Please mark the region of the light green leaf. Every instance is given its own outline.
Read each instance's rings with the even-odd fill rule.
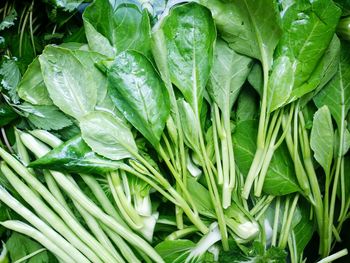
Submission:
[[[150,21],[146,10],[142,11],[134,4],[119,3],[113,8],[112,4],[107,0],[96,0],[93,4],[88,7],[83,14],[83,18],[86,35],[90,48],[95,51],[105,55],[109,57],[113,57],[117,54],[128,49],[136,50],[146,55],[150,52],[150,44],[151,34]]]
[[[182,125],[183,132],[186,145],[190,147],[193,150],[198,153],[200,148],[199,145],[199,135],[200,131],[196,124],[195,126],[196,120],[195,122],[196,118],[195,115],[190,105],[183,99],[179,99],[178,104],[179,114]]]
[[[37,57],[28,67],[19,84],[17,88],[18,96],[22,99],[34,105],[52,105],[53,103],[49,96],[48,92],[43,79],[39,61]]]
[[[185,262],[187,257],[191,251],[191,249],[195,247],[195,243],[189,240],[184,240],[178,239],[180,240],[167,240],[163,241],[156,246],[155,249],[164,260],[167,263],[183,263]]]
[[[213,57],[213,47],[216,36],[215,26],[209,10],[199,4],[193,3],[183,4],[172,8],[169,14],[164,20],[159,29],[163,31],[165,43],[168,52],[167,57],[168,66],[170,70],[170,76],[171,80],[180,90],[193,109],[198,109],[202,103],[204,89],[208,79]]]
[[[130,129],[122,122],[107,112],[98,112],[96,111],[89,114],[80,120],[80,127],[84,141],[90,146],[93,151],[103,156],[113,160],[118,160],[133,157],[132,153],[137,153],[137,147]]]
[[[157,148],[165,126],[166,121],[170,113],[170,105],[168,93],[162,81],[149,60],[141,54],[135,51],[126,51],[119,54],[111,64],[107,72],[109,87],[108,86],[109,94],[113,102],[131,124],[142,134],[148,139],[153,146]]]
[[[269,82],[267,92],[267,108],[270,113],[280,107],[286,102],[289,97],[293,87],[294,80],[294,76],[293,72],[292,65],[288,57],[282,56],[275,60],[273,67],[271,77],[270,75]]]
[[[13,7],[9,13],[4,17],[0,24],[0,31],[1,31],[14,25],[15,25],[15,21],[17,20],[17,13],[15,9]]]
[[[265,70],[269,69],[272,63],[273,53],[281,35],[281,30],[279,26],[279,16],[274,1],[266,0],[251,0],[231,1],[209,0],[201,0],[200,2],[205,5],[211,10],[219,32],[220,32],[222,37],[234,50],[247,56],[255,58],[261,61]]]
[[[231,49],[225,41],[218,39],[214,50],[214,56],[213,65],[211,70],[207,88],[208,93],[222,111],[227,112],[231,110],[240,90],[248,75],[251,69],[252,61],[249,57],[237,54],[234,50]]]
[[[97,86],[100,89],[106,89],[107,82],[106,77],[93,65],[98,61],[105,59],[105,57],[97,53],[79,50],[70,50],[58,47],[48,46],[39,58],[44,81],[50,96],[54,104],[67,114],[77,119],[79,119],[90,112],[93,111],[97,102]]]
[[[314,152],[314,156],[317,161],[323,168],[326,174],[329,175],[333,157],[334,137],[334,133],[331,114],[327,106],[323,106],[315,113],[314,118],[312,130],[311,129],[310,142],[311,148]]]

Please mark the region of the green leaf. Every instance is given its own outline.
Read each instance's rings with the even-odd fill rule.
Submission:
[[[349,111],[350,107],[350,48],[350,44],[343,42],[341,48],[340,61],[338,66],[338,70],[336,74],[330,81],[314,98],[315,105],[319,108],[323,106],[323,105],[327,105],[339,128],[343,120],[346,116]]]
[[[224,40],[227,41],[234,50],[247,56],[255,58],[261,61],[265,70],[267,70],[271,67],[274,50],[281,36],[281,30],[279,26],[279,16],[274,1],[266,0],[249,0],[233,1],[207,0],[201,0],[200,2],[207,6],[211,10],[219,32]]]
[[[21,78],[21,74],[17,64],[15,60],[13,59],[6,59],[1,65],[0,70],[1,84],[0,89],[1,91],[1,86],[7,91],[11,99],[14,103],[18,103],[20,101],[16,92],[16,88]]]
[[[9,105],[2,103],[0,105],[0,127],[2,127],[8,124],[12,121],[17,118],[17,114],[14,111]]]
[[[109,86],[108,88],[109,94],[113,102],[131,124],[149,140],[152,145],[157,148],[165,126],[166,121],[170,113],[170,105],[168,93],[161,79],[153,67],[151,63],[146,57],[139,53],[134,51],[126,51],[119,54],[115,59],[108,70],[107,75]]]
[[[323,106],[315,113],[314,118],[312,130],[311,129],[310,142],[311,148],[314,152],[314,156],[317,161],[323,168],[327,175],[329,175],[333,157],[334,137],[334,133],[331,115],[329,110],[327,106]]]
[[[26,236],[13,232],[9,239],[7,240],[6,244],[10,257],[12,263],[42,248],[40,244]],[[51,263],[58,261],[50,255],[48,251],[44,251],[32,257],[26,262],[31,263]]]
[[[237,123],[247,120],[253,120],[257,119],[259,113],[258,110],[259,110],[258,105],[259,104],[258,100],[258,96],[256,92],[251,88],[249,87],[245,87],[241,92],[239,96],[237,101],[236,118]]]
[[[284,142],[275,152],[273,156],[264,181],[263,190],[266,194],[269,194],[278,196],[300,191],[298,183],[295,176],[294,165],[292,161],[287,147]]]
[[[103,89],[107,84],[106,77],[93,65],[98,61],[105,59],[105,57],[97,53],[79,50],[70,50],[58,47],[48,46],[39,58],[44,81],[50,96],[55,105],[59,107],[65,113],[77,119],[79,119],[93,110],[97,102],[97,87]]]
[[[32,105],[28,103],[25,103],[17,107],[24,112],[28,119],[36,128],[48,130],[59,130],[66,127],[72,125],[72,121],[54,105]]]
[[[117,54],[128,49],[136,50],[146,55],[150,52],[151,34],[150,21],[146,10],[142,11],[134,4],[118,4],[114,9],[108,0],[96,0],[93,4],[88,7],[83,14],[83,18],[86,35],[90,48],[95,51],[105,55],[109,57],[113,57]]]
[[[4,17],[0,24],[0,31],[1,31],[14,25],[15,25],[15,21],[17,20],[17,13],[15,9],[13,7],[9,13]]]
[[[103,156],[113,160],[119,160],[133,157],[132,154],[137,152],[137,147],[130,129],[120,120],[109,113],[105,112],[97,112],[92,112],[80,120],[80,127],[84,141],[91,147],[93,151]]]
[[[263,72],[262,67],[260,63],[255,63],[249,75],[248,76],[248,81],[250,84],[256,91],[261,97],[263,93]]]
[[[258,130],[258,124],[256,120],[246,120],[238,123],[233,132],[233,136],[234,152],[236,162],[239,169],[245,178],[246,177],[250,168],[251,164],[253,160],[256,149],[256,138]]]
[[[207,88],[208,93],[222,111],[227,112],[231,110],[240,90],[248,75],[251,69],[252,61],[251,59],[245,56],[237,54],[234,50],[231,49],[225,41],[218,39],[215,44],[213,65],[211,70]]]
[[[47,89],[44,82],[40,66],[39,60],[37,57],[28,67],[21,80],[17,88],[18,96],[22,99],[34,105],[52,105],[53,103],[49,96]]]
[[[85,0],[49,0],[49,2],[50,2],[57,7],[64,9],[66,11],[71,12],[79,6]]]
[[[197,209],[199,213],[203,215],[211,218],[215,218],[215,212],[210,196],[209,192],[203,185],[198,182],[192,177],[188,177],[187,179],[187,183],[188,189],[190,189],[191,196]]]
[[[305,1],[297,2],[290,6],[284,13],[282,18],[283,30],[284,33],[278,47],[278,55],[283,56],[288,56],[293,65],[294,73],[294,88],[298,88],[308,80],[328,47],[333,37],[341,12],[341,11],[332,1],[326,0],[317,0],[315,1]],[[304,95],[299,90],[299,96]]]
[[[163,241],[156,246],[155,249],[164,260],[167,263],[181,263],[185,262],[187,257],[191,251],[191,249],[195,247],[195,243],[189,240],[184,240],[178,239],[180,240],[167,240]]]
[[[298,87],[295,87],[292,91],[289,101],[292,101],[296,99],[301,97],[301,105],[305,104],[313,98],[332,78],[337,72],[339,62],[340,50],[340,40],[335,34],[332,40],[324,55],[319,62],[316,67],[309,79],[304,83]]]
[[[78,135],[70,140],[55,148],[48,153],[42,157],[30,163],[29,167],[37,168],[46,169],[69,172],[72,173],[89,173],[102,174],[116,170],[120,167],[120,163],[116,161],[112,161],[96,154],[91,149],[84,141],[80,135]]]
[[[294,79],[292,64],[288,57],[284,56],[281,56],[274,61],[274,63],[271,76],[270,75],[269,82],[267,92],[267,108],[270,113],[280,107],[286,102],[289,97],[293,87]]]
[[[202,104],[204,89],[207,83],[213,58],[213,48],[216,35],[215,26],[209,10],[202,6],[196,3],[190,3],[182,5],[176,6],[172,8],[169,14],[164,20],[159,29],[163,32],[166,47],[168,52],[167,57],[171,80],[182,93],[186,100],[191,105],[193,109],[198,109]]]

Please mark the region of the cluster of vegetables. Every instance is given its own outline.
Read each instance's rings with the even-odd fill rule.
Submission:
[[[10,262],[109,262],[262,262],[331,262],[347,255],[344,232],[350,216],[350,43],[350,5],[349,1],[315,0],[216,0],[176,1],[96,0],[89,4],[81,0],[8,1],[1,2],[0,47],[2,53],[0,69],[0,139],[0,234],[2,241],[1,263]]]

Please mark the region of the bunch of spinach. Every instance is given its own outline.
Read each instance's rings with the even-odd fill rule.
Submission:
[[[329,262],[347,254],[346,248],[333,254],[334,245],[341,240],[342,228],[350,216],[350,187],[347,174],[349,165],[350,55],[346,32],[348,5],[330,0],[300,1],[243,0],[239,1],[210,0],[186,1],[118,1],[96,0],[87,7],[80,1],[48,1],[49,18],[54,28],[50,36],[37,34],[35,14],[34,1],[24,7],[18,28],[19,41],[10,37],[16,25],[18,5],[7,2],[1,11],[4,15],[0,30],[4,30],[6,43],[0,71],[1,80],[0,123],[2,134],[0,185],[0,209],[8,214],[1,218],[2,226],[13,231],[5,234],[9,238],[1,255],[6,261],[6,247],[12,260],[35,259],[40,262],[48,262],[54,256],[61,262],[283,262],[304,262],[308,257],[306,248],[312,238],[318,237],[318,254],[322,262]],[[28,251],[16,252],[13,240],[28,240]],[[24,48],[28,20],[28,48]],[[86,7],[79,22],[78,11]],[[55,34],[56,27],[64,33]]]

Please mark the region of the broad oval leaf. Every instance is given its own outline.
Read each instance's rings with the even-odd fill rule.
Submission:
[[[137,7],[139,6],[129,3],[119,3],[114,8],[109,0],[96,0],[93,4],[86,9],[83,16],[84,25],[88,42],[91,49],[112,58],[117,54],[128,49],[132,49],[147,54],[150,52],[151,35],[150,19],[146,10],[142,11]]]
[[[39,59],[44,81],[50,96],[54,104],[67,114],[77,119],[79,119],[93,110],[97,102],[97,87],[102,88],[108,84],[106,78],[93,64],[105,58],[104,56],[93,52],[77,50],[70,50],[53,46],[47,46]]]
[[[47,89],[44,82],[40,66],[39,60],[37,57],[28,67],[19,84],[17,88],[18,96],[22,99],[34,105],[52,105],[53,103],[49,96]]]
[[[141,54],[135,51],[125,51],[118,55],[113,62],[107,72],[109,87],[108,86],[109,94],[113,102],[126,118],[154,147],[158,146],[162,134],[168,117],[170,113],[170,105],[168,92],[159,76],[148,59]]]
[[[257,59],[261,61],[265,70],[269,69],[272,63],[273,54],[281,35],[281,30],[279,26],[279,16],[274,1],[268,0],[249,0],[231,1],[209,0],[201,0],[200,2],[207,6],[212,11],[218,30],[221,34],[222,38],[236,51],[243,54]]]
[[[323,106],[315,113],[314,118],[312,130],[311,129],[310,142],[311,148],[314,152],[314,156],[317,161],[323,168],[327,176],[330,172],[333,157],[334,139],[334,133],[331,114],[327,106]]]
[[[159,243],[155,248],[156,250],[166,263],[184,263],[186,260],[191,251],[195,246],[195,245],[196,244],[189,240],[179,239],[177,240],[165,240]]]
[[[213,57],[213,48],[216,35],[215,26],[210,11],[206,8],[196,3],[189,3],[183,5],[175,6],[164,20],[159,30],[163,30],[165,43],[167,49],[168,65],[170,72],[171,81],[180,89],[186,100],[190,103],[193,108],[198,108],[202,102],[204,89],[208,79]]]
[[[30,163],[30,167],[53,170],[69,172],[74,173],[93,173],[102,174],[113,171],[119,168],[122,164],[119,162],[110,160],[96,154],[84,141],[80,135],[79,135],[66,142],[55,148],[48,153],[42,157]]]
[[[278,54],[288,56],[292,62],[295,76],[294,83],[294,88],[297,88],[308,80],[328,47],[332,39],[342,11],[332,1],[324,0],[316,0],[314,1],[297,1],[284,12],[282,19],[284,33],[278,47]]]
[[[130,129],[121,121],[116,118],[112,115],[106,112],[100,112],[96,111],[89,114],[80,120],[80,127],[84,141],[91,147],[93,151],[103,156],[113,160],[119,160],[133,157],[132,154],[137,152],[137,147]]]
[[[274,63],[272,73],[270,77],[267,91],[268,109],[270,113],[280,107],[286,102],[289,97],[292,90],[294,81],[294,77],[292,65],[288,57],[284,56],[280,56]]]
[[[248,75],[251,69],[252,59],[243,55],[241,55],[232,50],[225,41],[218,39],[215,44],[213,65],[211,70],[207,88],[208,93],[222,111],[227,112],[231,110],[240,90]]]

